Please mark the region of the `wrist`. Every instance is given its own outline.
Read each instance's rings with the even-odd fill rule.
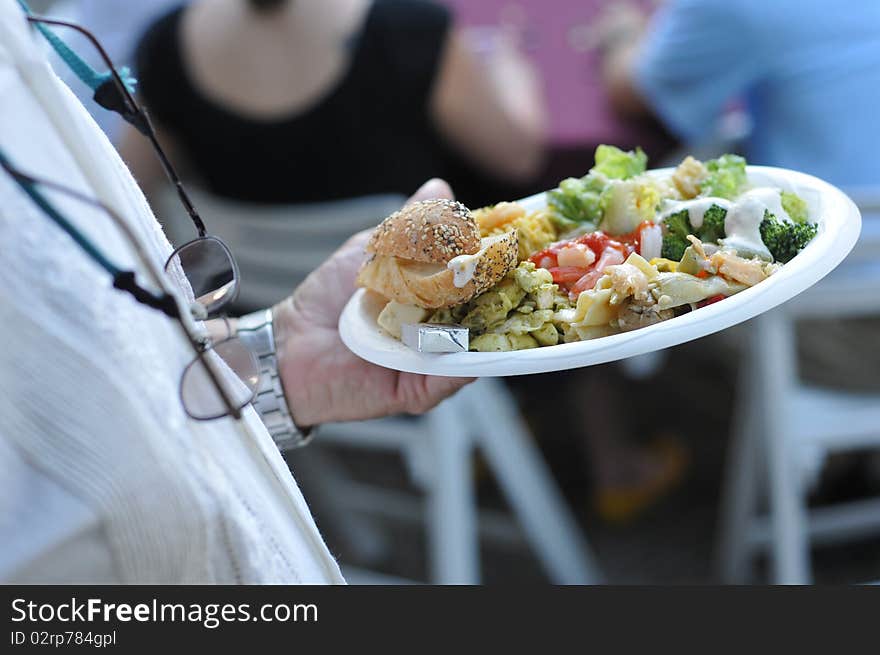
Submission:
[[[273,327],[279,374],[291,416],[296,425],[306,427],[316,425],[322,421],[312,410],[314,403],[310,402],[308,386],[303,383],[304,378],[303,373],[306,362],[300,349],[303,343],[304,328],[301,324],[301,314],[297,309],[293,294],[272,307]]]
[[[305,445],[310,439],[311,428],[306,428],[297,422],[291,411],[280,372],[278,353],[274,332],[274,314],[272,310],[262,310],[241,317],[237,322],[237,336],[258,358],[260,369],[259,388],[253,404],[273,439],[281,450],[285,450]]]

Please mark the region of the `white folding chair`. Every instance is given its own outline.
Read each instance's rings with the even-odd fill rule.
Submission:
[[[480,380],[421,417],[402,417],[322,426],[320,439],[301,454],[291,453],[292,466],[312,505],[324,505],[333,529],[359,554],[379,556],[385,545],[384,537],[368,519],[369,515],[403,505],[400,494],[355,482],[321,443],[402,452],[411,479],[425,492],[425,508],[414,517],[425,521],[428,533],[431,580],[436,583],[477,583],[480,579],[479,550],[479,514],[473,486],[473,461],[479,448],[521,523],[527,538],[551,579],[558,583],[598,583],[599,573],[580,530],[532,440],[505,385],[496,380]],[[266,206],[227,201],[194,188],[190,193],[212,232],[223,239],[235,254],[241,273],[240,305],[249,308],[266,307],[287,296],[301,280],[354,232],[376,225],[380,219],[403,205],[402,196],[378,196],[297,206]],[[179,244],[192,237],[192,228],[172,190],[166,188],[155,198],[171,241]],[[359,571],[355,580],[375,580],[368,572]]]
[[[424,516],[428,537],[430,577],[434,583],[473,584],[480,582],[480,522],[473,481],[473,460],[479,449],[523,528],[527,540],[552,582],[563,584],[586,584],[600,582],[600,573],[585,540],[519,414],[515,404],[505,386],[496,379],[479,380],[422,417],[338,424],[322,427],[322,440],[349,446],[402,452],[411,479],[425,494]],[[400,494],[369,488],[360,483],[342,482],[328,491],[338,496],[337,505],[404,518],[408,512]]]
[[[847,191],[862,211],[863,230],[856,248],[840,267],[821,282],[783,306],[754,320],[750,325],[738,389],[737,406],[722,500],[719,560],[723,581],[738,584],[750,579],[750,556],[761,548],[768,548],[772,559],[771,580],[776,583],[807,583],[811,582],[810,546],[850,539],[880,531],[880,497],[808,510],[806,497],[818,478],[825,458],[834,452],[880,447],[880,394],[857,394],[838,390],[811,388],[798,381],[795,324],[801,318],[880,316],[880,188]],[[761,495],[766,495],[768,514],[758,515]]]

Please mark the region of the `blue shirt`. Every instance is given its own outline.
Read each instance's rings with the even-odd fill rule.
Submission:
[[[685,140],[695,142],[713,135],[720,117],[730,100],[743,99],[754,126],[747,143],[749,163],[772,165],[806,171],[839,185],[880,185],[880,0],[842,0],[832,3],[820,0],[672,0],[659,11],[643,46],[636,72],[636,86],[668,128]]]

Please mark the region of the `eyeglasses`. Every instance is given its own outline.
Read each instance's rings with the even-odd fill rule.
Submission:
[[[96,49],[108,70],[103,82],[95,86],[93,98],[96,102],[107,109],[116,112],[148,138],[169,180],[174,187],[197,232],[197,238],[177,248],[171,255],[166,263],[166,269],[180,265],[192,284],[197,298],[205,295],[195,288],[205,281],[205,267],[209,266],[213,275],[224,278],[224,283],[211,291],[216,293],[206,307],[210,316],[236,299],[239,286],[232,284],[232,279],[238,279],[237,265],[228,247],[217,237],[207,235],[205,224],[188,195],[178,174],[160,144],[146,109],[137,102],[116,67],[95,35],[78,24],[62,20],[35,16],[29,13],[28,20],[40,27],[45,36],[67,63],[74,54],[54,34],[44,29],[47,25],[70,28],[85,36]]]
[[[47,25],[70,28],[85,36],[95,48],[109,71],[103,77],[91,71],[87,82],[94,90],[94,100],[103,107],[116,112],[148,138],[169,180],[176,189],[178,196],[197,231],[197,237],[174,250],[166,262],[164,271],[180,270],[189,281],[196,301],[189,307],[194,318],[201,320],[215,316],[237,298],[239,287],[239,270],[230,250],[219,238],[208,235],[205,225],[186,191],[180,178],[160,144],[147,111],[137,102],[100,42],[89,30],[72,22],[36,16],[25,6],[28,20],[36,25],[65,62],[83,79],[83,69],[91,69],[53,33],[47,29]],[[178,313],[177,318],[188,334],[190,341],[198,345],[197,356],[185,370],[181,383],[181,398],[188,415],[199,420],[209,420],[231,414],[240,419],[240,410],[255,398],[258,373],[254,385],[250,384],[251,360],[256,364],[254,356],[236,337],[227,338],[208,348],[199,340],[194,341]],[[223,391],[211,366],[205,364],[218,354],[252,391],[244,403],[235,402],[236,397]],[[196,400],[199,395],[191,391],[200,387],[186,380],[210,378],[223,400],[222,404],[215,402],[200,405]],[[124,222],[109,208],[95,200],[86,198],[74,191],[53,184],[52,187],[101,208],[108,213],[132,241],[143,259],[144,255]],[[133,287],[125,288],[141,302],[156,307],[155,300]],[[37,183],[46,183],[26,175]],[[157,307],[172,316],[166,308]],[[245,356],[239,349],[245,350],[250,357]]]
[[[166,288],[163,282],[164,275],[146,253],[126,222],[109,206],[74,189],[24,173],[12,164],[0,150],[0,167],[6,170],[32,200],[98,264],[112,275],[114,287],[130,293],[138,302],[159,310],[177,320],[196,356],[184,369],[179,385],[179,394],[186,413],[196,420],[210,420],[230,415],[237,419],[241,419],[241,410],[253,401],[259,387],[260,369],[256,356],[234,335],[215,342],[206,336],[196,335],[188,325],[175,298]],[[134,272],[123,269],[116,265],[55,208],[41,189],[58,193],[104,211],[113,221],[133,247],[144,268],[149,272],[157,291],[147,289],[136,281]],[[209,250],[216,245],[197,249],[208,255],[206,260],[194,258],[184,251],[184,257],[190,261],[189,269],[200,284],[201,296],[196,297],[194,304],[206,315],[212,304],[234,292],[238,285],[237,275],[230,276],[223,263],[212,256],[219,252]],[[223,259],[229,255],[227,250],[219,254]],[[212,385],[214,393],[205,393]]]

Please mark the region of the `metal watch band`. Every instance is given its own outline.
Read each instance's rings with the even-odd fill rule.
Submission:
[[[265,309],[238,318],[237,335],[242,342],[255,353],[258,359],[261,373],[258,391],[253,404],[277,446],[282,451],[300,447],[310,442],[314,434],[314,428],[300,429],[294,422],[290,413],[279,374],[272,322],[272,309]]]

